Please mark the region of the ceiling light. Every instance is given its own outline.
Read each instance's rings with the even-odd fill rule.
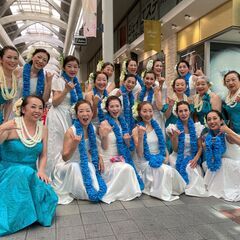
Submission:
[[[185,13],[184,19],[187,21],[192,19],[192,17],[190,15],[186,14]]]

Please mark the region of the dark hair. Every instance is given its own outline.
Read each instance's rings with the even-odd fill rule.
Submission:
[[[132,61],[136,62],[136,64],[138,64],[137,60],[133,59],[128,59],[126,63],[126,68],[128,68],[129,63]]]
[[[137,107],[137,111],[138,115],[137,119],[138,121],[142,121],[142,117],[140,115],[141,110],[143,107],[144,106],[148,104],[153,108],[152,104],[151,103],[147,101],[142,101],[144,102],[139,103]]]
[[[108,75],[105,73],[101,71],[99,71],[94,74],[93,82],[95,83],[98,75],[102,74],[106,76],[106,77],[108,81]]]
[[[127,74],[125,74],[123,82],[124,81],[125,82],[128,78],[133,77],[137,82],[136,75],[129,73]]]
[[[184,60],[180,60],[177,64],[176,69],[179,76],[179,71],[178,70],[179,66],[181,63],[185,63],[189,69],[190,67],[190,65],[188,61]]]
[[[92,106],[90,102],[84,99],[79,101],[75,104],[74,109],[77,116],[78,108],[79,106],[83,104],[88,104],[90,107],[93,113],[93,109]]]
[[[156,62],[161,62],[161,63],[163,62],[159,59],[155,59],[153,62],[152,69],[152,71]]]
[[[24,112],[23,114],[22,110],[29,102],[29,99],[34,98],[35,98],[39,99],[42,103],[43,107],[45,107],[45,103],[42,97],[41,97],[37,95],[30,95],[28,96],[23,98],[23,101],[21,105],[21,110],[20,115],[23,116],[24,116]]]
[[[102,66],[101,70],[103,70],[105,67],[110,66],[114,69],[113,70],[115,69],[114,65],[110,62],[105,62]]]
[[[219,116],[220,120],[221,120],[225,119],[223,118],[223,114],[217,110],[212,109],[212,110],[208,112],[205,116],[205,119],[207,123],[207,118],[208,114],[213,112],[217,114]]]
[[[179,106],[183,105],[187,105],[190,112],[190,104],[186,101],[179,101],[178,103],[177,101],[176,108],[176,113],[178,113],[178,110]]]
[[[178,77],[174,79],[171,86],[172,86],[172,87],[175,92],[174,88],[175,88],[176,81],[180,79],[184,80],[186,85],[187,87],[187,85],[186,81],[184,77]]]
[[[235,74],[239,80],[240,82],[240,75],[237,71],[233,70],[230,70],[232,71],[228,71],[224,76],[224,80],[223,78],[224,82],[224,86],[225,85],[225,81],[227,76],[230,74]]]
[[[147,74],[153,74],[155,79],[156,79],[156,75],[155,75],[154,71],[150,70],[149,71],[145,71],[143,77],[144,78],[145,78]]]
[[[74,56],[70,55],[66,57],[65,57],[63,61],[63,68],[65,68],[66,64],[69,62],[73,61],[77,62],[79,68],[80,64],[79,60]]]
[[[122,103],[120,99],[119,98],[119,97],[113,95],[108,97],[106,103],[105,108],[108,112],[108,108],[111,101],[115,100],[119,101],[119,102],[122,107]]]
[[[48,59],[47,60],[47,64],[49,62],[50,58],[50,54],[44,49],[38,48],[37,50],[36,48],[32,55],[32,57],[38,53],[45,53],[46,54]],[[32,64],[32,60],[31,59],[29,63]]]
[[[4,58],[3,57],[5,54],[7,50],[11,50],[17,52],[17,53],[19,57],[19,52],[18,51],[15,47],[8,45],[9,46],[4,46],[0,51],[0,58]]]

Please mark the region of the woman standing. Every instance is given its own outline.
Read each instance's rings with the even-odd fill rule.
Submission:
[[[48,146],[50,150],[48,153],[48,160],[49,158],[47,170],[49,175],[55,166],[56,158],[59,152],[63,151],[62,150],[64,135],[67,130],[72,124],[71,107],[78,101],[83,99],[82,89],[77,76],[76,76],[79,70],[79,60],[73,56],[67,56],[64,60],[63,65],[63,69],[61,77],[57,79],[54,79],[52,88],[53,94],[52,102],[52,106],[49,111],[47,117],[47,124],[49,131],[49,135]]]
[[[16,97],[17,93],[17,77],[14,72],[14,71],[18,65],[19,58],[19,54],[18,52],[14,47],[10,46],[5,46],[0,52],[0,85],[1,89],[0,96],[0,124],[7,121],[12,110],[12,100]]]
[[[54,169],[52,185],[59,197],[59,204],[68,204],[75,198],[77,199],[88,200],[96,202],[102,200],[107,190],[107,186],[101,176],[100,171],[103,172],[104,168],[102,161],[99,157],[94,126],[91,122],[93,115],[92,106],[87,100],[81,100],[75,105],[75,109],[77,118],[72,126],[65,133],[62,153],[59,152],[57,158],[58,158],[57,163]]]
[[[228,89],[229,91],[227,96],[223,105],[224,110],[228,113],[226,118],[230,121],[230,126],[236,133],[240,134],[240,113],[239,115],[240,107],[240,76],[238,72],[234,71],[231,71],[224,75],[224,84]]]
[[[138,113],[141,120],[136,128],[134,128],[133,133],[134,142],[136,147],[137,155],[135,158],[135,162],[139,172],[139,174],[142,178],[144,182],[145,187],[142,193],[156,197],[165,201],[172,201],[180,198],[175,195],[179,195],[184,192],[185,186],[186,185],[184,181],[178,172],[172,167],[167,165],[168,157],[163,133],[159,125],[153,118],[153,108],[151,103],[145,101],[138,105]]]
[[[1,194],[0,203],[1,208],[0,229],[0,236],[13,233],[22,229],[30,225],[35,222],[39,222],[42,226],[50,226],[54,217],[57,204],[57,197],[49,184],[49,179],[45,173],[45,169],[47,158],[47,129],[42,125],[41,118],[43,114],[44,102],[39,96],[29,96],[23,100],[21,108],[21,117],[16,118],[5,123],[0,126],[0,141],[2,144],[2,159],[0,162],[0,190]],[[38,158],[38,167],[36,166]]]
[[[104,198],[105,202],[109,203],[113,201],[118,200],[126,201],[131,200],[141,195],[141,191],[144,187],[142,180],[137,173],[128,147],[130,144],[130,137],[127,125],[124,119],[121,115],[122,107],[120,99],[116,96],[111,96],[107,99],[106,106],[106,110],[109,112],[106,116],[106,120],[100,124],[99,132],[101,143],[102,148],[101,153],[103,159],[104,165],[104,174],[103,176],[108,188],[107,194]]]
[[[195,95],[194,96],[194,118],[195,122],[199,122],[203,125],[205,124],[204,119],[206,114],[213,109],[220,111],[221,111],[221,100],[219,96],[211,91],[209,88],[210,88],[210,84],[205,76],[198,76],[196,80],[196,90],[197,94]]]
[[[176,110],[178,117],[178,119],[175,125],[170,125],[166,130],[170,137],[172,144],[173,149],[173,153],[169,157],[169,161],[171,166],[176,168],[183,178],[187,184],[185,191],[186,195],[198,196],[200,197],[207,196],[202,174],[202,169],[198,163],[201,156],[202,150],[202,145],[200,136],[202,131],[204,127],[199,123],[194,123],[190,116],[190,107],[187,101],[182,101],[177,103]]]
[[[49,72],[44,73],[44,67],[46,66],[50,59],[50,54],[44,49],[36,49],[33,53],[30,62],[25,64],[23,68],[18,69],[19,74],[18,78],[20,78],[18,86],[18,97],[24,97],[28,96],[32,94],[36,94],[37,96],[41,96],[46,103],[49,100],[51,92],[51,88],[53,75]]]
[[[239,185],[240,171],[240,147],[235,144],[239,144],[238,139],[231,132],[227,135],[223,132],[226,131],[226,127],[223,130],[224,123],[222,114],[219,111],[213,110],[206,115],[206,119],[209,129],[209,131],[205,138],[204,150],[207,170],[204,179],[210,196],[214,196],[218,198],[222,198],[228,201],[240,201],[240,189]]]
[[[92,104],[93,108],[93,124],[96,126],[100,124],[105,118],[104,117],[104,113],[102,107],[102,100],[105,99],[105,102],[108,96],[107,87],[108,81],[108,77],[106,73],[101,72],[97,72],[94,76],[93,81],[94,79],[94,86],[92,90],[93,91],[88,92],[85,98],[88,101]]]

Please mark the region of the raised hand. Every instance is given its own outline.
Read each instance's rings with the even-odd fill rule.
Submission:
[[[106,120],[102,121],[99,127],[99,135],[102,137],[107,137],[112,130],[112,128],[108,122],[109,121]]]
[[[165,82],[165,78],[161,77],[160,77],[157,79],[159,83],[160,88],[161,86],[162,88],[163,83]]]
[[[15,129],[15,130],[19,130],[21,129],[17,127],[15,121],[13,120],[9,120],[11,121],[8,121],[1,125],[0,128],[1,131],[9,131]]]
[[[125,143],[129,148],[130,144],[131,137],[129,133],[127,133],[123,135],[123,140],[124,138]]]
[[[46,71],[46,83],[49,83],[49,85],[52,81],[52,79],[54,75],[53,73]]]
[[[143,137],[146,131],[146,127],[142,126],[137,125],[139,126],[137,126],[138,137],[141,138]]]
[[[97,94],[95,95],[93,95],[92,98],[93,105],[97,106],[99,102],[101,99],[99,95]]]
[[[82,135],[75,135],[73,132],[69,132],[69,133],[74,144],[78,145],[80,142],[82,138]]]
[[[68,81],[64,79],[65,83],[65,89],[69,92],[75,88],[76,84],[75,84],[72,82],[70,81],[69,83]]]

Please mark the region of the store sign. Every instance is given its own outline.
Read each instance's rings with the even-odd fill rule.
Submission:
[[[82,46],[87,45],[87,38],[85,36],[75,35],[73,39],[73,43],[74,45],[78,45]]]

